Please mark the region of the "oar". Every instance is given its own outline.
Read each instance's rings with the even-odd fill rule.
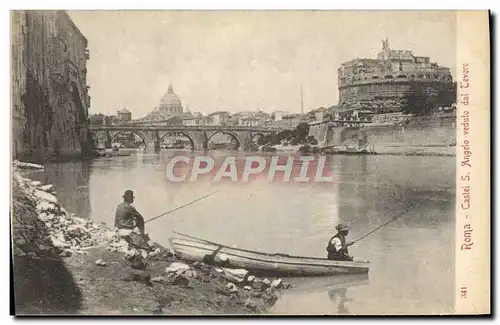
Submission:
[[[221,190],[218,190],[201,197],[187,203],[174,209],[168,211],[150,219],[144,222],[145,223],[147,223],[151,221],[159,218],[166,215],[178,210],[182,208],[192,204],[203,199],[208,197],[220,191]]]
[[[415,207],[416,203],[415,201],[414,203],[409,206],[404,210],[393,218],[383,224],[366,234],[354,241],[350,246],[351,246],[355,243],[370,235],[381,228],[400,217],[410,210]]]
[[[220,248],[229,248],[234,249],[236,248],[232,247],[217,243],[203,239],[189,235],[173,231],[173,233],[178,235],[186,237],[192,239],[196,240],[219,247]],[[257,253],[264,254],[269,256],[274,255],[282,255],[286,256],[286,254],[282,254],[278,253],[274,254],[264,253],[250,250],[237,248],[236,250],[252,253]]]
[[[207,264],[211,264],[213,263],[218,252],[223,248],[230,248],[230,247],[213,242],[199,238],[185,234],[174,231],[172,233],[182,236],[209,244],[218,246],[218,248],[211,254],[206,254],[203,259],[203,262]]]
[[[186,234],[181,233],[179,232],[173,231],[173,233],[178,235],[186,237],[192,239],[204,242],[208,244],[230,248],[229,246],[222,245],[218,243],[213,242],[203,239]]]

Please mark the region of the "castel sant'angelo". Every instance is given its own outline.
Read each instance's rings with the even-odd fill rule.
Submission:
[[[402,111],[419,112],[441,106],[450,106],[455,100],[455,86],[449,68],[440,66],[436,63],[430,61],[430,57],[416,56],[409,50],[391,50],[387,39],[382,41],[382,50],[375,59],[356,59],[343,63],[338,71],[339,95],[339,109],[355,108],[368,109],[376,114]]]

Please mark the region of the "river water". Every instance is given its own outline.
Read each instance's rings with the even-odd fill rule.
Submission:
[[[31,177],[54,185],[61,203],[73,214],[112,225],[116,206],[122,201],[121,196],[126,188],[134,190],[136,198],[134,205],[147,219],[184,204],[216,190],[221,191],[209,197],[147,224],[146,230],[154,240],[166,246],[173,230],[231,246],[267,252],[280,252],[297,255],[325,257],[326,242],[335,234],[334,226],[342,221],[352,227],[349,237],[353,241],[411,207],[402,216],[350,248],[350,253],[358,259],[371,261],[368,277],[359,276],[305,279],[290,279],[296,288],[284,293],[269,312],[281,314],[382,314],[452,313],[454,301],[455,166],[455,157],[409,156],[329,156],[326,167],[333,170],[335,181],[327,184],[270,182],[256,180],[246,183],[214,183],[208,179],[192,182],[171,183],[165,178],[164,156],[141,152],[130,156],[101,158],[91,161],[46,164],[44,172],[33,172]],[[220,160],[229,154],[242,157],[243,153],[211,151],[211,155]]]

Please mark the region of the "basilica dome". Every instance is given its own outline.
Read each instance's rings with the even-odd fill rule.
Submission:
[[[164,94],[160,101],[159,109],[162,114],[179,114],[183,113],[182,103],[181,102],[178,96],[174,93],[172,85],[169,85],[167,93]]]

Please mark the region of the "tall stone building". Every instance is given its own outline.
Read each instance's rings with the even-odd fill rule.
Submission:
[[[127,122],[131,121],[132,117],[132,114],[128,109],[124,108],[122,109],[117,111],[117,120],[121,122]]]
[[[376,113],[386,113],[407,110],[416,113],[434,106],[449,106],[455,101],[455,88],[449,68],[440,66],[436,63],[430,61],[429,57],[415,55],[409,50],[391,50],[388,39],[382,41],[382,49],[376,59],[356,59],[343,63],[338,71],[339,95],[339,109],[351,108],[368,109]]]
[[[54,158],[77,156],[87,153],[90,149],[88,130],[88,110],[90,106],[90,98],[86,81],[86,63],[89,58],[86,39],[65,11],[11,11],[11,35],[12,119],[12,154],[14,159],[23,159],[41,162]]]

